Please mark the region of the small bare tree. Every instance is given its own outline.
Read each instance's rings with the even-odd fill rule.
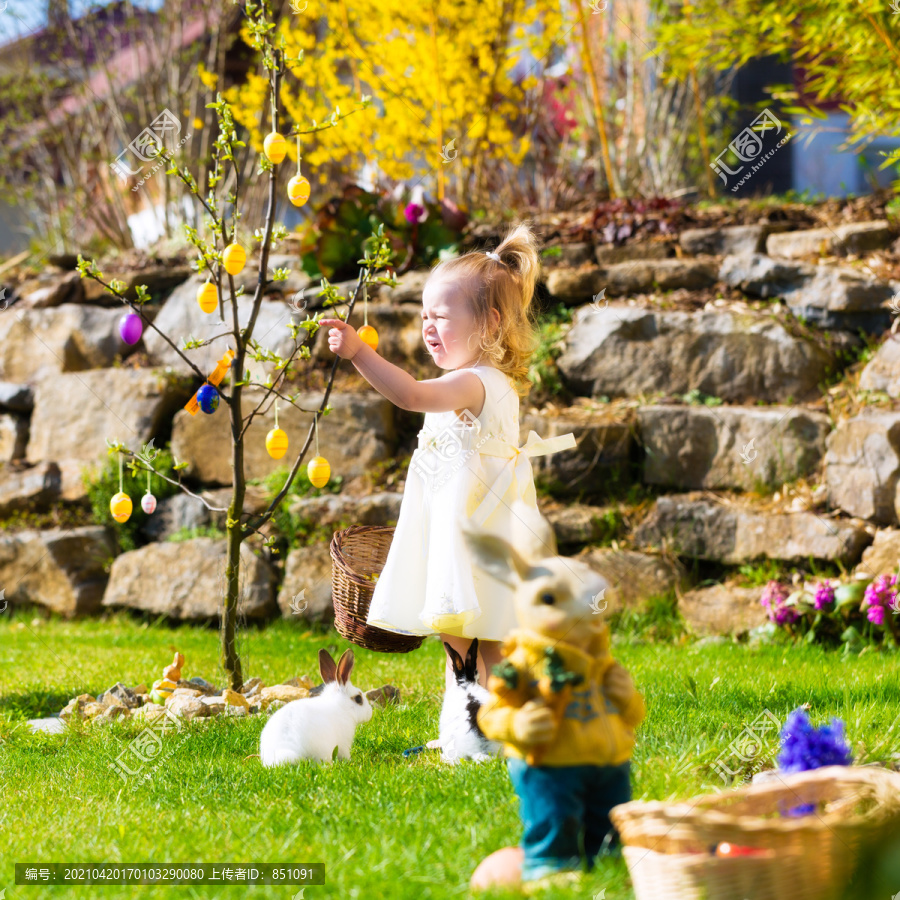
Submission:
[[[284,393],[284,383],[296,361],[310,359],[308,343],[318,330],[319,313],[298,324],[287,324],[296,345],[286,359],[260,345],[252,336],[267,285],[286,280],[291,270],[279,268],[268,279],[269,250],[286,237],[286,227],[275,222],[276,198],[276,165],[264,155],[259,157],[258,177],[268,180],[267,204],[263,226],[254,231],[259,247],[259,273],[248,320],[243,328],[239,322],[237,301],[244,288],[236,290],[233,276],[224,271],[223,250],[233,242],[240,211],[242,181],[238,176],[234,150],[244,146],[236,131],[229,106],[218,94],[215,102],[206,105],[217,112],[219,134],[213,146],[214,162],[208,177],[208,192],[204,197],[188,167],[171,169],[165,174],[178,177],[203,210],[211,239],[205,240],[196,229],[185,226],[189,241],[198,250],[197,271],[208,270],[216,286],[221,320],[227,325],[234,355],[230,365],[230,394],[220,385],[217,392],[229,409],[233,473],[231,501],[226,511],[227,552],[221,622],[221,662],[232,690],[242,687],[243,675],[235,641],[239,597],[241,544],[261,531],[286,495],[310,446],[318,417],[329,412],[328,402],[339,360],[335,357],[320,408],[313,410],[301,410],[296,397]],[[250,423],[278,397],[315,418],[280,490],[263,513],[253,517],[245,512],[244,440]],[[278,99],[281,79],[303,61],[299,58],[285,58],[283,42],[275,43],[268,0],[247,0],[246,11],[255,49],[259,50],[268,78],[273,132],[279,132]],[[187,340],[181,349],[141,311],[150,298],[146,285],[137,287],[134,301],[125,296],[126,283],[116,280],[105,281],[95,262],[79,257],[78,268],[82,276],[92,277],[141,317],[145,327],[152,328],[172,347],[202,382],[208,378],[185,353],[212,342]],[[381,225],[359,263],[361,267],[347,314],[348,320],[361,290],[368,284],[397,284],[389,274],[378,275],[391,261],[390,242]],[[147,458],[117,442],[107,441],[112,452],[126,456],[133,475],[147,470],[186,490],[182,485],[154,469]],[[277,375],[264,383],[252,380],[244,365],[249,356],[258,361],[274,362]],[[365,97],[355,110],[340,116],[336,110],[329,121],[306,129],[293,128],[285,137],[294,138],[336,126],[340,120],[369,105]],[[326,307],[343,301],[336,288],[323,278],[320,294]],[[244,391],[261,393],[248,414],[244,410]],[[231,171],[235,188],[222,197],[221,186]],[[261,545],[270,547],[275,539],[269,539]]]

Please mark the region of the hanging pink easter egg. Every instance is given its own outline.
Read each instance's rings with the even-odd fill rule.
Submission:
[[[143,324],[140,316],[134,313],[127,313],[119,320],[119,332],[121,337],[124,342],[130,345],[136,344],[140,340],[143,330]]]
[[[148,515],[153,513],[156,509],[157,503],[155,496],[148,492],[142,497],[141,504],[143,511]]]

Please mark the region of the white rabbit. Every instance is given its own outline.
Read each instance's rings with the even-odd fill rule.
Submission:
[[[353,686],[349,679],[354,660],[352,650],[346,650],[336,665],[330,654],[323,647],[319,652],[319,667],[324,684],[312,692],[310,697],[289,702],[273,714],[263,729],[260,738],[260,759],[263,766],[270,767],[306,759],[331,763],[336,746],[338,750],[338,758],[349,760],[351,746],[357,725],[372,719],[372,708],[365,694]]]
[[[488,691],[478,683],[477,661],[478,649],[478,640],[474,639],[467,652],[465,664],[457,651],[444,641],[444,646],[450,658],[454,674],[454,683],[446,689],[439,722],[439,731],[442,761],[454,764],[461,759],[485,760],[498,753],[502,747],[500,743],[486,739],[478,726],[476,717],[480,707],[490,696]]]

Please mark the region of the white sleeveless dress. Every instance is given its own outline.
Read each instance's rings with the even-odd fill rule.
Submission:
[[[485,403],[477,418],[468,410],[426,414],[418,445],[411,459],[399,515],[387,559],[375,587],[366,623],[397,633],[427,635],[440,632],[470,638],[501,640],[517,626],[512,589],[473,563],[458,523],[460,517],[473,526],[502,535],[512,535],[510,505],[518,498],[537,510],[532,468],[529,457],[576,446],[573,433],[543,441],[532,431],[525,448],[519,448],[519,398],[509,378],[495,367],[482,365],[470,368],[485,383]]]

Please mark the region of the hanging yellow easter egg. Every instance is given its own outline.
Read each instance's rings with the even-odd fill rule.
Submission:
[[[218,302],[217,286],[209,280],[199,288],[197,298],[198,303],[201,309],[205,313],[211,313],[217,308]]]
[[[266,449],[270,456],[275,459],[281,459],[285,454],[288,447],[288,437],[285,431],[280,428],[274,428],[268,434],[266,438]]]
[[[309,181],[303,176],[297,175],[290,179],[288,186],[288,195],[292,204],[299,207],[305,204],[310,196],[311,190]]]
[[[110,511],[114,519],[120,523],[124,523],[129,519],[132,512],[132,500],[125,492],[118,492],[111,498],[110,505]]]
[[[272,163],[277,164],[283,160],[287,152],[287,143],[284,137],[277,132],[273,131],[264,139],[264,152],[266,156]]]
[[[376,350],[378,345],[378,334],[375,328],[369,325],[364,325],[358,329],[358,333],[363,342],[369,346],[374,350]]]
[[[307,467],[307,473],[310,481],[315,487],[320,488],[325,486],[329,480],[330,476],[330,466],[327,460],[323,457],[317,456],[310,461]]]
[[[244,267],[246,260],[246,253],[244,249],[240,244],[232,243],[223,251],[223,261],[224,267],[229,274],[236,275],[240,273]]]

